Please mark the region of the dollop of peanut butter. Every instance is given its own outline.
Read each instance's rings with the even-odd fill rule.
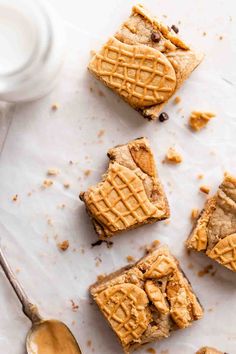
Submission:
[[[33,327],[31,335],[29,339],[28,348],[30,348],[30,354],[81,354],[79,347],[74,337],[66,325],[61,322],[54,320],[48,320],[40,323]]]

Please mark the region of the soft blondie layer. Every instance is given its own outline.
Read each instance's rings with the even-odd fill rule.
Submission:
[[[93,298],[102,313],[117,336],[123,348],[125,353],[129,353],[146,343],[156,340],[160,340],[169,336],[173,330],[190,326],[192,322],[201,318],[203,314],[203,310],[186,277],[179,267],[179,263],[171,254],[167,246],[160,246],[151,252],[135,264],[126,267],[118,271],[107,276],[101,281],[91,286],[90,291]]]
[[[202,60],[203,55],[196,52],[180,39],[172,28],[164,25],[155,17],[153,17],[141,4],[133,7],[131,15],[114,36],[110,38],[100,51],[93,56],[89,64],[89,70],[93,74],[106,85],[117,93],[134,108],[138,111],[146,118],[152,120],[156,119],[164,106]]]
[[[104,176],[102,182],[89,188],[88,191],[80,193],[80,198],[84,203],[94,225],[94,227],[100,239],[105,239],[114,235],[120,232],[135,228],[145,224],[149,224],[161,220],[168,218],[170,213],[168,203],[164,191],[157,174],[153,153],[146,138],[140,138],[123,145],[116,146],[108,151],[108,156],[110,160],[108,170]]]
[[[196,354],[228,354],[224,352],[224,353],[214,348],[210,347],[202,347],[202,348],[198,350]]]
[[[205,207],[201,213],[187,241],[187,248],[204,252],[209,257],[215,260],[232,271],[236,272],[236,178],[226,174],[224,179],[215,196],[207,200]]]

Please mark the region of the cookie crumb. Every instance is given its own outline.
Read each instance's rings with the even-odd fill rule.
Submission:
[[[69,187],[70,189],[70,183],[66,182],[63,184],[64,188],[68,189]]]
[[[177,164],[181,163],[183,159],[182,158],[182,157],[175,149],[171,147],[172,148],[169,148],[166,154],[164,162],[165,162],[173,164]]]
[[[181,98],[178,96],[176,96],[173,101],[174,104],[179,104],[181,102]]]
[[[219,36],[219,40],[223,40],[223,36]]]
[[[200,180],[204,178],[204,175],[202,174],[198,174],[197,178]]]
[[[188,265],[188,269],[193,269],[194,267],[192,263],[189,263]]]
[[[126,259],[128,263],[132,263],[135,262],[135,258],[133,256],[129,255],[126,257]]]
[[[92,341],[90,340],[88,340],[86,344],[87,344],[87,347],[91,347],[92,345]]]
[[[58,243],[58,245],[57,245],[60,250],[64,252],[69,248],[69,241],[67,240],[62,241],[64,242]]]
[[[85,170],[84,173],[84,174],[87,178],[91,173],[91,170],[87,169],[89,170]]]
[[[206,193],[204,194],[209,194],[210,190],[211,189],[207,186],[205,185],[201,185],[203,186],[199,186],[201,187],[199,188],[201,192]]]
[[[208,35],[207,34],[204,30],[203,35],[204,36]]]
[[[214,113],[210,112],[193,111],[190,116],[189,119],[188,123],[190,128],[194,131],[198,131],[202,130],[215,115]]]
[[[59,170],[54,168],[50,168],[49,170],[48,168],[47,175],[50,176],[57,176],[59,174]]]
[[[78,308],[79,310],[79,305],[77,305],[72,299],[70,300],[72,309],[73,312],[77,312]]]
[[[17,202],[18,200],[18,194],[15,194],[12,198],[13,203],[14,202]]]
[[[53,103],[55,104],[52,104],[51,108],[53,111],[57,111],[59,108],[59,107],[58,103]]]
[[[213,267],[210,263],[209,265],[205,266],[204,268],[197,273],[199,277],[202,277],[206,275],[207,273],[208,275],[211,269],[212,271]]]
[[[46,189],[47,188],[48,188],[53,185],[53,181],[48,179],[45,179],[43,182],[43,183],[42,187]]]
[[[104,97],[106,95],[102,92],[104,91],[98,90],[98,94],[100,97]]]
[[[159,240],[155,240],[149,245],[145,246],[145,250],[147,254],[151,252],[157,248],[160,244],[160,241]]]
[[[97,135],[97,137],[102,137],[105,133],[105,129],[104,131],[103,129],[99,131]]]
[[[192,222],[195,222],[199,215],[199,209],[195,208],[193,210],[192,208],[191,214],[191,218]]]

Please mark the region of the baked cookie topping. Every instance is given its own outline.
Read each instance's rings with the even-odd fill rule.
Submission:
[[[188,123],[190,127],[193,131],[199,131],[203,129],[215,115],[214,113],[209,112],[193,111],[190,116],[189,118],[189,122]]]
[[[100,310],[119,339],[126,354],[136,349],[143,344],[156,340],[160,340],[169,336],[173,330],[190,326],[192,322],[201,318],[203,314],[203,310],[196,297],[193,292],[192,287],[182,272],[177,261],[170,253],[166,246],[160,246],[135,264],[127,267],[107,276],[101,281],[91,286],[90,291],[93,298],[97,304]]]
[[[165,104],[202,60],[202,55],[196,54],[187,44],[183,42],[172,28],[167,27],[150,14],[144,7],[138,5],[133,7],[132,13],[128,20],[124,23],[115,35],[111,37],[99,52],[94,54],[89,64],[89,70],[101,81],[117,93],[146,118],[151,119],[156,119]]]
[[[207,201],[204,209],[201,213],[187,241],[187,247],[195,250],[204,252],[211,258],[233,271],[236,271],[236,179],[230,175],[226,175],[215,196],[214,196]]]
[[[147,223],[151,223],[169,217],[169,207],[162,187],[157,176],[154,158],[146,138],[141,138],[109,150],[108,155],[110,159],[109,168],[102,181],[97,185],[88,189],[88,191],[80,194],[80,198],[85,202],[87,210],[93,222],[100,239],[105,239],[119,232],[134,228]]]

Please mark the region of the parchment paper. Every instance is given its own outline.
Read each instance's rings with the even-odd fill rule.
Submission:
[[[205,60],[178,93],[182,102],[175,106],[171,100],[166,109],[171,119],[164,123],[146,121],[116,96],[90,76],[86,69],[91,49],[97,49],[119,25],[121,18],[128,16],[131,4],[123,1],[119,16],[107,19],[108,25],[104,25],[106,18],[101,19],[105,35],[96,39],[96,33],[88,33],[68,27],[68,50],[59,86],[48,96],[37,102],[19,105],[15,108],[14,117],[1,157],[0,174],[0,237],[7,256],[28,294],[47,318],[60,318],[69,325],[82,347],[83,353],[110,354],[122,353],[120,346],[97,309],[88,296],[88,286],[95,281],[99,274],[111,272],[126,264],[126,256],[131,255],[137,259],[143,255],[143,247],[156,239],[169,245],[173,253],[180,261],[205,309],[204,319],[193,324],[191,328],[177,331],[167,340],[146,346],[156,348],[157,353],[192,354],[202,345],[212,345],[231,354],[236,354],[236,275],[199,254],[187,255],[183,244],[191,228],[190,213],[192,208],[202,208],[206,196],[198,191],[201,184],[209,185],[213,194],[221,181],[226,170],[236,175],[236,148],[235,85],[236,81],[235,62],[235,34],[234,1],[191,2],[184,1],[161,3],[147,2],[153,13],[170,16],[164,20],[170,24],[182,21],[179,26],[184,37],[206,53]],[[91,243],[97,240],[83,204],[78,198],[79,193],[98,181],[107,168],[106,152],[108,148],[140,136],[148,136],[156,158],[158,169],[170,203],[171,213],[170,225],[162,222],[125,233],[113,239],[114,245],[109,250],[104,244],[91,249]],[[2,273],[0,273],[1,288],[0,293],[0,354],[25,354],[24,339],[30,325],[29,321],[24,317],[17,299]],[[192,110],[211,110],[217,115],[201,133],[192,133],[187,126],[187,119]],[[171,145],[183,155],[183,163],[177,167],[161,163],[167,150]],[[50,188],[42,189],[42,184],[50,167],[60,170],[60,175],[51,178],[54,183]],[[211,263],[216,275],[197,276],[198,272]],[[58,250],[57,243],[68,239],[71,247],[64,253]],[[51,105],[58,103],[58,110],[52,111]],[[11,201],[15,194],[19,196],[16,202]],[[196,178],[200,174],[204,174],[203,181]],[[63,183],[69,183],[71,188],[64,188]],[[71,299],[75,305],[73,311]],[[87,342],[92,340],[91,347]],[[145,353],[146,348],[139,352]]]

